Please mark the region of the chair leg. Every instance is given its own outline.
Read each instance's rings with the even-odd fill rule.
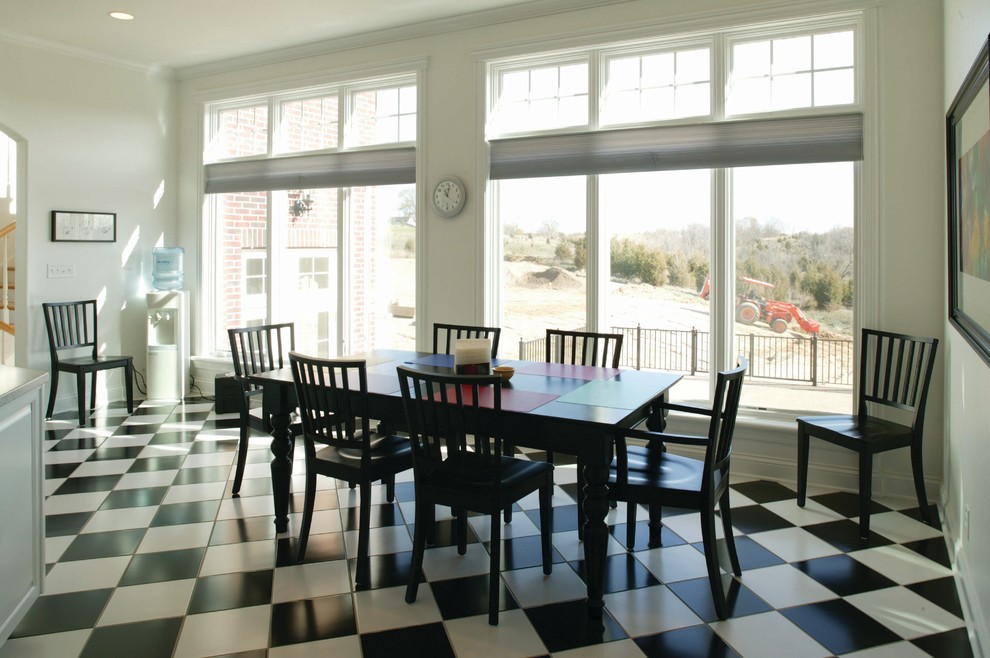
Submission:
[[[804,507],[806,503],[807,480],[809,455],[809,436],[800,423],[799,424],[797,444],[798,446],[797,463],[797,503],[799,507]]]
[[[648,509],[649,517],[648,525],[649,531],[648,548],[656,548],[662,546],[662,506],[655,502],[650,504]]]
[[[498,510],[491,514],[490,570],[489,579],[489,625],[498,626],[500,590],[500,567],[501,545],[501,527]]]
[[[552,531],[552,507],[551,503],[552,493],[552,478],[548,477],[548,481],[545,486],[540,489],[539,494],[541,542],[543,574],[550,575],[552,571],[551,537]]]
[[[913,474],[915,485],[916,493],[921,511],[922,517],[927,524],[932,525],[932,520],[927,498],[924,482],[923,461],[922,446],[920,441],[916,441],[911,447],[911,454]]]
[[[436,530],[435,509],[435,505],[430,504],[429,506],[426,506],[425,516],[426,522],[425,529],[426,545],[433,546],[436,544]]]
[[[133,413],[134,402],[133,393],[133,367],[130,361],[125,367],[125,391],[128,413]]]
[[[626,543],[627,551],[632,551],[635,546],[635,531],[637,512],[637,505],[635,501],[631,499],[627,499],[627,513],[626,518],[627,530]]]
[[[316,485],[316,473],[307,463],[306,479],[304,495],[304,506],[299,538],[299,543],[297,557],[297,562],[303,562],[308,542],[309,533],[310,533],[315,505]]]
[[[421,503],[421,498],[417,492],[415,507],[415,522],[412,554],[409,578],[407,585],[405,599],[406,603],[413,603],[417,597],[419,578],[423,561],[428,529],[432,524],[427,511],[428,503],[424,499]]]
[[[98,371],[91,372],[90,400],[89,410],[93,410],[96,409],[96,399],[97,381]]]
[[[356,585],[364,587],[370,585],[370,565],[369,550],[370,528],[371,496],[371,483],[367,481],[361,481],[360,488],[358,543],[357,567],[355,581]]]
[[[711,592],[716,613],[719,619],[727,619],[727,608],[725,596],[722,586],[721,574],[718,556],[717,542],[715,532],[714,509],[704,509],[700,512],[704,552]]]
[[[719,508],[722,521],[725,538],[733,573],[738,577],[742,575],[734,538],[731,520],[731,511],[729,497],[729,491],[727,487],[719,501]]]
[[[53,368],[51,375],[50,382],[50,391],[47,411],[46,414],[46,418],[49,419],[52,417],[54,409],[56,398],[58,383],[58,379],[59,371]]]
[[[232,489],[232,496],[239,496],[239,492],[241,487],[245,468],[249,446],[249,438],[250,432],[249,423],[249,419],[244,416],[244,410],[242,410],[242,415],[240,425],[240,432],[234,483]]]
[[[866,540],[869,536],[870,514],[872,491],[872,460],[873,455],[867,451],[860,452],[859,467],[859,489],[860,525],[860,535],[861,539]]]
[[[84,373],[79,373],[77,376],[77,398],[78,420],[79,426],[86,426],[87,416],[85,390],[86,386]]]
[[[584,473],[585,469],[584,464],[579,455],[577,462],[577,490],[578,496],[577,515],[578,537],[579,541],[583,541],[584,537],[584,528],[586,521],[586,515],[584,507],[587,496],[585,490],[586,482]]]
[[[508,443],[502,443],[502,455],[512,457],[515,451],[514,446]],[[504,509],[503,517],[506,524],[511,523],[513,510],[511,504]]]
[[[457,538],[457,549],[458,555],[465,555],[467,542],[467,513],[464,509],[453,510],[454,520],[454,528]],[[493,525],[496,525],[493,521]]]

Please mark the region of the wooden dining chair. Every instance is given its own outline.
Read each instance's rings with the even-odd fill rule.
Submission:
[[[923,464],[923,430],[927,397],[939,340],[864,328],[862,332],[857,409],[856,415],[805,416],[797,418],[798,432],[798,505],[804,507],[806,500],[810,436],[857,452],[859,456],[859,535],[864,540],[869,538],[873,455],[902,447],[910,447],[914,484],[920,510],[925,522],[931,524],[932,520],[925,490]],[[884,416],[879,415],[880,410],[886,410]],[[890,414],[898,414],[895,421]]]
[[[490,521],[489,624],[498,625],[500,590],[501,540],[501,511],[525,496],[538,490],[543,573],[548,576],[552,570],[551,547],[551,522],[552,464],[503,456],[499,419],[502,379],[497,375],[453,375],[422,372],[398,365],[400,387],[413,454],[415,501],[415,521],[412,563],[405,598],[409,604],[416,600],[428,534],[433,525],[436,505],[449,506],[454,510],[458,555],[466,554],[467,511],[487,515]],[[490,410],[482,408],[481,399],[490,400]]]
[[[624,335],[616,333],[601,333],[571,330],[547,329],[545,340],[545,362],[553,363],[619,368]]]
[[[491,359],[496,358],[498,350],[501,328],[497,327],[491,327],[438,323],[433,324],[433,354],[453,354],[456,341],[460,339],[489,339],[491,343]]]
[[[294,323],[280,323],[228,329],[228,336],[234,371],[234,378],[241,385],[242,393],[239,397],[240,429],[239,444],[232,495],[239,496],[248,453],[250,432],[254,429],[267,433],[271,432],[271,412],[265,408],[262,397],[263,388],[252,383],[249,378],[253,374],[279,369],[288,365],[287,357],[289,352],[295,349],[294,336]],[[260,416],[252,414],[252,402],[257,398],[262,400]],[[290,434],[297,437],[302,429],[300,423],[290,423]]]
[[[60,371],[76,375],[78,419],[80,427],[87,423],[87,410],[96,406],[97,372],[121,368],[124,372],[124,386],[128,413],[133,413],[133,356],[112,356],[99,354],[98,314],[95,300],[42,303],[50,351],[51,371],[50,391],[46,418],[51,418],[54,411]],[[86,404],[86,374],[90,375],[90,400],[88,408]]]
[[[545,336],[545,362],[552,363],[619,368],[624,336],[618,333],[603,333],[574,330],[548,329]],[[583,527],[585,520],[583,505],[580,501],[580,490],[583,479],[583,463],[579,460],[577,464],[578,476],[579,498],[577,509],[579,537],[583,538]],[[553,463],[554,453],[548,450],[545,455],[548,462]]]
[[[359,499],[358,542],[355,584],[363,588],[370,585],[369,539],[372,484],[377,481],[394,482],[395,475],[412,467],[413,459],[409,439],[397,436],[378,436],[371,431],[367,402],[368,392],[366,365],[365,360],[333,360],[309,357],[290,351],[289,358],[302,423],[305,452],[306,476],[303,514],[299,537],[298,562],[304,561],[314,511],[317,475],[327,476],[357,486]]]
[[[704,552],[710,587],[716,612],[720,619],[726,619],[728,607],[719,564],[715,530],[715,508],[719,509],[732,572],[737,577],[742,576],[731,526],[729,483],[732,442],[744,375],[749,362],[741,356],[735,368],[718,373],[711,408],[699,408],[665,402],[660,403],[666,410],[708,417],[708,430],[706,435],[685,435],[639,429],[623,430],[616,440],[616,455],[610,468],[609,491],[610,499],[627,502],[627,550],[634,549],[637,504],[647,504],[649,509],[650,547],[659,546],[661,533],[661,506],[666,505],[699,511],[700,515]],[[672,443],[704,448],[704,459],[699,459],[677,455],[667,449]],[[628,439],[644,440],[646,445],[630,445]]]

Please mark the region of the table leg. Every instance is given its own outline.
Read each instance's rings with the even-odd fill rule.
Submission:
[[[583,532],[589,617],[597,619],[602,618],[608,530],[605,520],[608,509],[608,490],[607,483],[611,450],[606,450],[584,460],[584,498],[585,524]]]
[[[274,456],[271,462],[276,533],[286,532],[288,528],[288,511],[289,493],[292,465],[290,457],[292,445],[292,438],[289,430],[290,420],[290,414],[281,412],[271,414],[272,434],[271,450]]]

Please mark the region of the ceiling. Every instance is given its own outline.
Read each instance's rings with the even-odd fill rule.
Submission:
[[[416,25],[419,31],[433,22],[485,11],[523,5],[546,4],[543,0],[0,0],[0,38],[38,45],[135,66],[175,70],[268,51],[376,31]],[[108,17],[111,10],[131,13],[135,20],[121,21]]]

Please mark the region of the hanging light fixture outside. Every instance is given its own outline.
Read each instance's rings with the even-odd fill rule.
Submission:
[[[297,198],[291,202],[289,210],[290,214],[293,218],[298,218],[310,212],[313,204],[313,200],[308,193],[303,197]]]

